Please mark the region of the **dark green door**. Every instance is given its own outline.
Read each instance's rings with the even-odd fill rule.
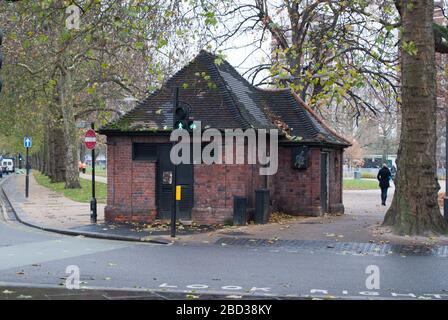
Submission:
[[[173,197],[174,187],[176,184],[182,186],[182,199],[178,204],[177,219],[186,220],[191,220],[191,210],[194,204],[193,179],[193,164],[181,164],[177,166],[177,178],[174,177],[174,166],[170,159],[170,155],[171,145],[166,145],[159,145],[157,172],[157,194],[158,214],[160,219],[171,219],[171,214],[173,207]]]

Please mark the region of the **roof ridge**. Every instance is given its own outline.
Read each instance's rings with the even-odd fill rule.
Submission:
[[[266,92],[274,92],[272,93],[279,92],[277,93],[288,92],[292,90],[289,88],[262,88],[254,86],[253,86],[256,90]]]
[[[330,133],[334,135],[350,146],[353,144],[347,139],[343,136],[327,125],[315,112],[315,111],[310,108],[292,89],[290,91],[293,96],[298,103],[305,109],[314,117],[316,121],[318,121],[320,125],[330,132]]]
[[[235,67],[230,64],[226,59],[223,59],[223,64],[230,70],[221,70],[218,65],[215,64],[215,67],[218,71],[220,78],[226,83],[228,88],[226,88],[229,93],[232,97],[234,101],[238,101],[239,103],[244,104],[241,101],[231,88],[231,84],[226,81],[220,72],[226,72],[238,77],[238,80],[242,81],[246,85],[247,85],[250,90],[254,90],[257,95],[260,90],[251,83],[243,76],[238,72]],[[248,123],[250,127],[254,127],[251,120],[247,117],[252,117],[256,121],[257,121],[256,117],[250,113],[250,111],[244,106],[241,108],[239,104],[235,103],[243,120]],[[270,126],[269,128],[276,128],[275,124],[271,121],[264,110],[260,107],[260,112],[265,116],[267,121]]]
[[[244,122],[245,123],[247,127],[251,127],[251,123],[246,118],[243,114],[238,104],[235,100],[234,94],[232,92],[229,88],[229,86],[225,80],[222,76],[218,67],[215,62],[216,61],[212,61],[211,65],[222,84],[226,92],[230,98],[236,110],[240,116],[240,119],[235,119],[238,121],[243,124],[242,122]],[[204,56],[204,53],[209,56],[213,57],[217,57],[216,56],[203,49],[199,52],[198,58],[202,53]],[[225,63],[232,68],[237,72],[227,61],[228,60],[223,59],[223,63]]]

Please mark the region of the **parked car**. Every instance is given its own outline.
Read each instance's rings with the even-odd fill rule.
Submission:
[[[2,171],[5,173],[11,173],[15,171],[14,164],[14,163],[13,159],[10,159],[4,158],[1,163]]]

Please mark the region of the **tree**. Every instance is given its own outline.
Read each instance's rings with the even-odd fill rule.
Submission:
[[[448,226],[440,213],[437,197],[439,186],[436,173],[436,92],[435,41],[433,25],[434,2],[429,0],[419,1],[397,1],[397,5],[401,18],[401,47],[402,115],[401,135],[397,161],[397,174],[395,182],[396,190],[390,207],[386,214],[383,225],[390,226],[398,233],[407,234],[446,233]]]
[[[365,109],[375,113],[387,109],[392,99],[402,111],[401,140],[398,155],[397,187],[392,205],[385,218],[384,225],[392,226],[399,233],[420,234],[430,231],[444,233],[447,227],[440,213],[437,201],[438,182],[435,169],[436,111],[434,46],[440,52],[448,52],[448,29],[433,23],[432,17],[434,8],[433,2],[428,0],[414,1],[401,0],[347,1],[276,1],[254,0],[251,4],[232,1],[234,10],[226,10],[220,15],[220,19],[237,20],[236,27],[226,35],[216,37],[218,44],[233,35],[260,30],[262,36],[255,39],[261,46],[266,33],[271,34],[276,49],[272,51],[265,47],[268,57],[265,62],[247,71],[252,80],[261,74],[263,69],[269,70],[260,83],[289,86],[299,94],[316,109],[335,108],[348,105],[359,114]],[[367,90],[379,96],[377,100],[384,102],[381,107],[371,103]],[[386,138],[390,130],[389,125],[381,128]],[[383,141],[384,155],[389,147],[389,142]],[[240,14],[239,19],[234,18],[236,13]],[[397,75],[401,71],[401,80]],[[402,33],[400,38],[397,31]]]
[[[5,110],[14,110],[16,101],[23,100],[23,106],[36,103],[34,97],[39,96],[39,120],[44,123],[39,126],[42,144],[39,167],[55,181],[60,181],[62,171],[67,188],[79,188],[78,164],[80,131],[76,128],[76,120],[107,121],[113,113],[121,112],[117,100],[129,97],[142,98],[162,83],[165,76],[169,74],[183,62],[190,46],[189,38],[185,36],[185,30],[192,29],[190,18],[184,18],[185,10],[178,1],[124,1],[120,0],[102,1],[93,0],[71,1],[46,0],[42,1],[21,1],[13,5],[0,2],[0,19],[10,21],[6,26],[9,32],[8,51],[11,62],[11,77],[17,82],[17,87],[8,89],[7,94],[10,99],[4,101]],[[67,9],[74,4],[79,12],[81,20],[78,28],[70,29],[66,27]],[[5,126],[16,121],[15,117],[8,121],[1,119]],[[7,134],[15,136],[18,130],[12,130]],[[23,74],[29,81],[23,84]],[[23,131],[26,126],[19,126]],[[29,118],[31,122],[37,118]]]
[[[350,169],[359,167],[363,165],[363,160],[364,152],[357,140],[353,139],[350,141],[352,145],[348,148],[346,149],[345,154],[346,160],[347,158],[347,163]]]
[[[386,18],[394,18],[393,10],[381,1],[368,1],[360,0],[344,1],[322,0],[297,0],[275,1],[261,0],[245,1],[233,0],[216,5],[216,17],[220,23],[218,28],[213,32],[208,31],[211,46],[220,49],[225,42],[232,41],[241,36],[252,40],[239,46],[255,47],[253,51],[263,52],[264,61],[248,69],[245,74],[255,85],[271,85],[291,88],[316,110],[346,104],[359,114],[364,108],[373,112],[380,111],[371,102],[360,94],[360,90],[370,88],[385,94],[392,94],[394,99],[397,97],[398,78],[396,74],[397,59],[396,39],[391,26],[384,26],[379,22]]]

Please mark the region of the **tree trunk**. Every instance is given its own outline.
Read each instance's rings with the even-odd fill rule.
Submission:
[[[66,159],[64,136],[64,130],[60,127],[56,127],[52,129],[52,148],[51,161],[53,170],[51,178],[51,182],[64,182],[66,179],[66,171],[65,167]]]
[[[382,140],[382,162],[387,164],[389,153],[389,147],[385,133],[382,134],[384,134]]]
[[[402,43],[407,45],[414,44],[416,51],[412,52],[403,47],[401,53],[402,109],[402,119],[401,136],[397,160],[397,175],[395,181],[396,188],[391,205],[386,214],[383,225],[391,226],[394,231],[400,234],[417,235],[426,235],[432,233],[447,233],[447,224],[441,214],[437,199],[439,187],[436,172],[436,84],[433,20],[434,3],[430,0],[412,1],[412,7],[406,0],[401,7],[401,15],[403,28]]]
[[[56,172],[56,166],[55,164],[57,159],[56,158],[55,136],[55,129],[54,127],[50,127],[48,135],[48,147],[46,155],[47,159],[48,172],[48,176],[52,182],[56,182],[58,180],[56,177],[57,173]]]
[[[48,147],[47,140],[47,127],[46,129],[47,124],[46,123],[44,127],[43,140],[43,144],[40,149],[39,152],[39,157],[42,159],[39,162],[38,170],[44,174],[48,175],[47,174],[47,165],[45,157],[49,146]]]
[[[45,129],[44,135],[43,154],[43,163],[42,167],[41,172],[50,177],[51,175],[50,157],[51,143],[50,144],[51,136],[50,138],[51,132],[51,127],[50,120],[47,119]]]
[[[78,165],[78,155],[77,136],[75,118],[73,107],[73,97],[72,90],[71,71],[66,68],[61,63],[61,76],[59,86],[59,98],[63,120],[64,139],[66,144],[65,181],[65,188],[70,189],[80,188]]]

